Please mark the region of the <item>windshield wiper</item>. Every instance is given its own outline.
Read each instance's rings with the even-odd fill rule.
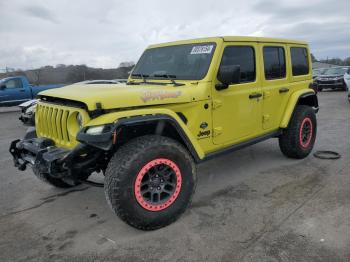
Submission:
[[[136,77],[141,77],[144,83],[147,83],[146,78],[147,78],[150,76],[146,74],[136,73],[135,74],[131,74],[131,76]]]
[[[165,74],[155,74],[152,76],[157,77],[168,78],[172,83],[175,86],[182,86],[185,84],[175,82],[174,78],[176,78],[176,75],[174,75],[163,73]]]

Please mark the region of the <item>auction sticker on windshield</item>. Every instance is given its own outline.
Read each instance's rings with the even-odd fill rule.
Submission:
[[[190,54],[210,54],[212,52],[213,46],[214,45],[205,45],[201,46],[194,46],[192,49]]]

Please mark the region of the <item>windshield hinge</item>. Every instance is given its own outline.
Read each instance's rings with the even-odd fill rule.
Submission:
[[[216,109],[222,106],[222,101],[220,100],[213,100],[212,104],[212,108],[215,109]]]
[[[223,130],[223,128],[219,126],[220,127],[215,127],[213,130],[213,137],[220,136],[218,135],[222,134]]]

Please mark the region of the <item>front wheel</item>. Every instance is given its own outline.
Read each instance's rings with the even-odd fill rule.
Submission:
[[[136,228],[143,230],[154,230],[165,226],[175,221],[184,212],[191,201],[195,186],[196,180],[196,171],[194,162],[191,156],[188,152],[181,144],[174,140],[166,137],[150,135],[134,139],[118,149],[108,165],[105,178],[105,193],[107,201],[112,209],[123,221]]]
[[[317,124],[315,112],[310,106],[300,105],[296,107],[291,120],[289,124],[288,128],[284,129],[282,134],[279,138],[279,145],[282,153],[288,157],[293,158],[300,159],[304,158],[308,156],[312,150],[315,142],[317,129]]]

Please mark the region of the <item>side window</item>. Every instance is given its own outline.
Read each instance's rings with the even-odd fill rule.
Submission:
[[[236,65],[240,65],[240,83],[254,82],[256,78],[255,54],[253,47],[249,46],[229,46],[225,48],[222,58],[220,66]]]
[[[268,80],[278,79],[285,78],[286,76],[286,65],[285,52],[283,47],[276,47],[271,46],[267,47],[264,47],[263,50],[264,68],[265,72],[265,79]]]
[[[291,49],[291,54],[292,68],[293,76],[306,75],[309,73],[309,68],[308,55],[307,48],[293,47]]]
[[[13,80],[8,80],[5,84],[7,89],[22,88],[22,84],[21,80],[17,79],[11,79]]]

